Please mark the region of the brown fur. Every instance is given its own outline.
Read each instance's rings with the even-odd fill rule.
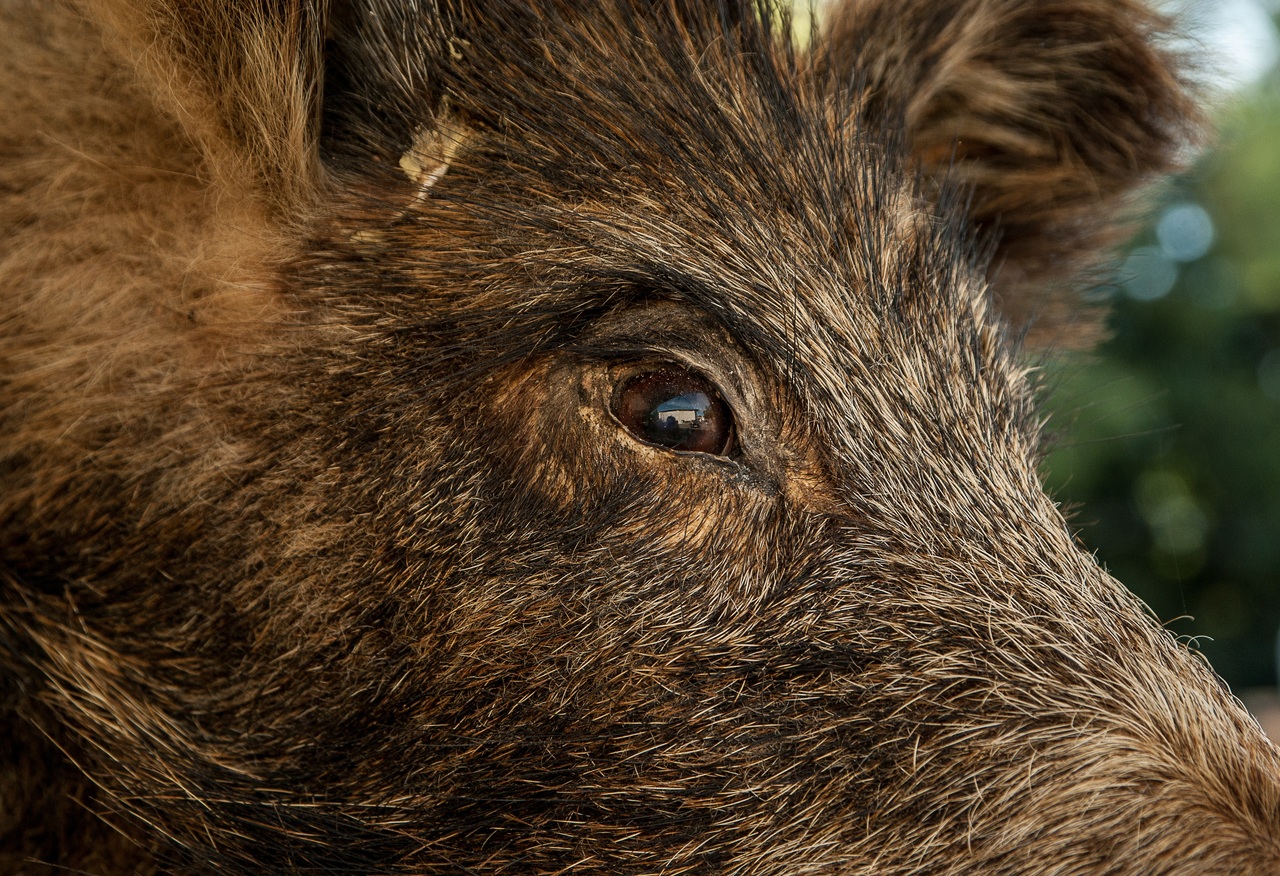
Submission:
[[[1142,185],[1170,169],[1198,123],[1160,19],[1132,0],[850,0],[802,55],[770,11],[732,2],[489,3],[4,0],[0,5],[0,228],[0,740],[0,868],[10,873],[295,872],[461,873],[1270,874],[1280,870],[1280,756],[1223,686],[1082,551],[1035,477],[1039,440],[1029,382],[1007,335],[1039,312],[1038,337],[1071,338],[1079,310],[1062,291],[1090,273]],[[702,374],[733,409],[736,442],[728,455],[678,453],[637,440],[609,410],[632,375],[674,366]]]

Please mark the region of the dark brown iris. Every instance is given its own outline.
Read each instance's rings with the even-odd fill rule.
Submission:
[[[729,408],[711,383],[695,373],[672,366],[631,376],[617,388],[613,402],[613,413],[624,426],[642,441],[675,450],[725,455],[733,448],[733,422]]]

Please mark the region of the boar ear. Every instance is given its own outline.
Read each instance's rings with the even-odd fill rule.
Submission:
[[[829,75],[865,77],[868,115],[905,123],[910,151],[927,176],[956,180],[972,189],[971,217],[980,232],[994,233],[998,242],[992,265],[993,290],[1009,322],[1022,326],[1035,317],[1031,340],[1073,344],[1087,343],[1098,321],[1079,317],[1080,307],[1063,291],[1080,281],[1122,235],[1134,213],[1133,196],[1144,184],[1175,168],[1202,121],[1175,52],[1169,46],[1170,22],[1134,0],[851,0],[833,12],[816,61]]]
[[[288,209],[307,199],[317,182],[318,167],[316,143],[326,10],[325,0],[93,0],[86,5],[100,25],[108,46],[132,62],[159,102],[175,116],[206,157],[208,171],[217,181],[239,190],[249,186],[265,195],[272,207]]]

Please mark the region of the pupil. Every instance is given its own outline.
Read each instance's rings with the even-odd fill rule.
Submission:
[[[622,424],[638,438],[648,443],[676,450],[725,455],[731,449],[732,421],[728,407],[708,381],[691,372],[672,369],[663,369],[632,377],[621,385],[615,396],[613,411]]]
[[[672,397],[656,405],[651,411],[646,422],[646,440],[673,448],[687,449],[688,444],[697,444],[701,433],[715,428],[715,416],[710,398],[704,392],[693,392]]]

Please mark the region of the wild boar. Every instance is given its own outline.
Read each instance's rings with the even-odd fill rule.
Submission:
[[[1177,165],[1201,118],[1167,21],[1134,0],[846,0],[806,42],[771,3],[727,0],[3,0],[0,63],[0,545],[2,867],[7,873],[802,874],[1280,874],[1280,756],[1222,684],[1087,554],[1036,476],[1042,443],[1024,345],[1078,343],[1098,319],[1074,297],[1118,238],[1143,187]]]

